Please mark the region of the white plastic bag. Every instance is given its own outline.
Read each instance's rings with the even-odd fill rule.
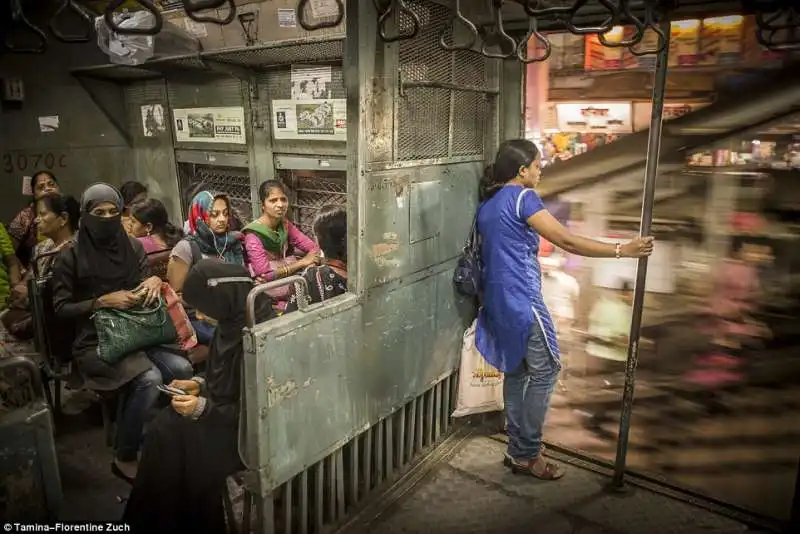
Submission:
[[[465,333],[463,337],[459,384],[456,408],[452,415],[453,418],[495,411],[502,411],[504,407],[503,392],[503,374],[488,363],[479,352],[475,344],[476,324],[476,319]]]
[[[134,66],[141,64],[154,56],[154,36],[146,35],[121,35],[112,31],[106,23],[103,16],[99,16],[95,20],[98,47],[107,54],[111,63]],[[114,23],[121,28],[151,28],[154,24],[154,15],[148,11],[143,11],[114,13]]]

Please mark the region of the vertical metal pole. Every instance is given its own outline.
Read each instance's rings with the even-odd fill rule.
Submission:
[[[635,376],[638,360],[639,344],[647,274],[648,258],[644,257],[638,260],[630,333],[625,372],[625,380],[613,480],[612,485],[616,487],[623,487],[634,396]],[[670,21],[666,16],[660,25],[665,40],[663,48],[657,55],[655,67],[652,102],[652,112],[648,140],[648,148],[645,172],[645,179],[640,226],[640,235],[649,236],[651,229],[662,132],[662,121],[667,72],[670,36]]]
[[[788,533],[791,532],[800,532],[800,459],[799,457],[797,467],[795,484],[793,501],[791,506],[790,519],[784,532]]]

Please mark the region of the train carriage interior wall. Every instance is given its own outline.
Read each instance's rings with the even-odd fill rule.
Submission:
[[[511,532],[550,516],[566,522],[562,532],[697,532],[791,531],[797,526],[800,449],[800,353],[796,318],[800,309],[800,181],[800,59],[796,6],[775,2],[348,0],[237,0],[181,1],[9,0],[0,10],[0,218],[15,250],[0,273],[0,319],[0,520],[30,521],[120,521],[131,487],[108,470],[125,401],[74,382],[77,365],[57,340],[51,278],[19,253],[20,214],[30,214],[24,241],[43,242],[44,204],[34,199],[41,171],[55,177],[60,193],[79,199],[89,184],[138,182],[165,207],[171,224],[191,233],[194,196],[205,190],[226,195],[237,230],[264,217],[260,185],[274,179],[286,188],[290,229],[284,237],[294,262],[325,240],[319,225],[335,207],[347,214],[344,258],[318,258],[302,270],[274,259],[268,275],[256,273],[247,247],[255,288],[246,302],[238,441],[243,468],[228,478],[221,499],[230,532],[426,532]],[[646,226],[657,243],[650,260],[582,258],[540,239],[541,291],[558,331],[562,367],[543,430],[548,455],[571,467],[563,482],[522,481],[503,467],[506,438],[503,411],[451,418],[465,384],[484,384],[484,375],[465,378],[461,350],[480,303],[458,292],[452,280],[479,207],[479,182],[504,139],[532,140],[541,153],[542,179],[536,190],[548,211],[571,232],[608,243],[627,242]],[[616,524],[637,506],[604,493],[605,518],[572,497],[608,483],[614,470],[653,505],[649,517]],[[277,317],[256,321],[255,293],[273,296]],[[342,291],[309,272],[341,273]],[[510,511],[480,518],[470,502]],[[124,34],[125,23],[144,29],[156,21],[157,34]],[[168,247],[161,274],[168,288],[173,270]],[[297,312],[278,304],[277,291],[286,291]],[[198,374],[208,365],[181,349]],[[173,408],[161,392],[152,413]],[[518,507],[544,513],[515,519]],[[643,285],[635,282],[643,264],[648,269]],[[121,25],[123,33],[110,30],[107,18]]]

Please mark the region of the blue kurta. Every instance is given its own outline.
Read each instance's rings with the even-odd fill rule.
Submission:
[[[558,359],[559,351],[554,324],[543,300],[541,289],[541,271],[538,259],[539,235],[527,223],[527,219],[544,208],[542,200],[534,190],[517,185],[506,185],[491,198],[479,206],[477,226],[481,237],[483,305],[479,313],[476,336],[476,346],[487,361],[502,372],[513,372],[520,366],[527,351],[527,344],[535,320],[545,334],[549,352]]]

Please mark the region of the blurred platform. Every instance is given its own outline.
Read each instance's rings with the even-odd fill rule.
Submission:
[[[579,462],[564,463],[566,474],[560,481],[542,481],[529,477],[511,474],[501,463],[505,444],[489,436],[468,437],[422,479],[409,487],[403,487],[402,480],[392,492],[396,498],[383,498],[368,508],[342,529],[342,533],[379,532],[390,534],[495,534],[689,534],[696,533],[730,534],[759,531],[749,528],[744,524],[702,508],[641,487],[630,486],[628,491],[620,494],[607,491],[609,478],[601,473],[580,467]]]

